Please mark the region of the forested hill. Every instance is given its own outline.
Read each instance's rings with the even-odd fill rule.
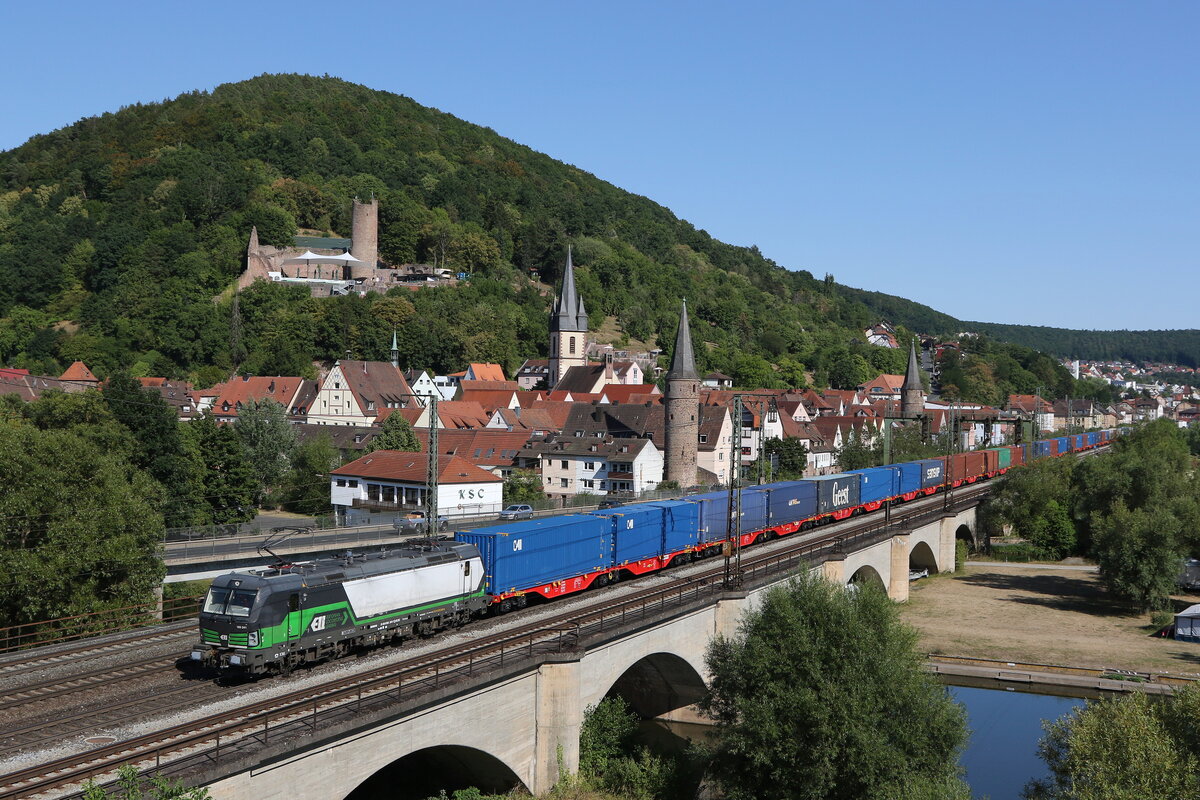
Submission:
[[[1056,356],[1089,360],[1112,360],[1121,359],[1137,362],[1166,362],[1192,367],[1200,366],[1200,330],[1080,330],[1041,326],[1018,325],[959,320],[920,303],[896,296],[838,285],[838,291],[849,299],[862,303],[883,319],[921,332],[949,335],[964,331],[980,332],[999,340],[1037,349]],[[1097,319],[1102,320],[1105,311],[1097,308]]]
[[[658,205],[482,128],[399,96],[325,77],[267,75],[158,103],[133,105],[36,138],[0,156],[0,363],[52,375],[72,360],[81,358],[101,377],[119,370],[213,383],[232,373],[312,375],[314,359],[386,358],[393,327],[398,329],[404,366],[452,371],[469,361],[496,361],[513,370],[524,357],[545,354],[550,297],[530,278],[536,271],[543,285],[557,281],[567,245],[573,243],[580,287],[595,327],[614,317],[631,340],[671,342],[681,297],[688,298],[701,368],[727,371],[743,386],[799,386],[809,370],[821,385],[852,386],[881,372],[902,372],[904,353],[865,345],[861,331],[879,315],[828,281],[775,265],[756,249],[723,244]],[[380,199],[380,257],[392,263],[438,263],[472,274],[468,285],[362,298],[309,299],[304,289],[261,283],[233,298],[251,225],[265,244],[286,244],[298,230],[348,236],[350,199],[373,195]],[[1030,392],[1040,385],[1071,391],[1070,381],[1048,357],[1022,348],[973,354],[979,364],[963,363],[962,395],[996,403],[1008,391]]]

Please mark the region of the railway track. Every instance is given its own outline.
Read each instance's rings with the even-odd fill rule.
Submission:
[[[156,656],[105,668],[101,668],[21,686],[0,694],[0,711],[28,705],[94,688],[104,688],[111,682],[126,679],[160,670],[175,663],[184,653],[168,656]],[[0,750],[0,759],[4,751]]]
[[[653,614],[672,605],[701,604],[724,589],[725,565],[699,562],[682,577],[670,579],[671,571],[662,574],[668,581],[629,598],[614,598],[598,592],[594,602],[543,618],[493,631],[484,630],[467,644],[452,642],[430,652],[230,709],[0,776],[0,799],[31,796],[106,774],[121,765],[160,767],[169,760],[173,769],[220,757],[222,750],[262,746],[276,737],[314,731],[327,726],[317,722],[336,710],[353,707],[354,713],[395,702],[425,687],[501,665],[515,657],[529,657],[563,647],[592,633]],[[742,578],[750,585],[841,551],[849,552],[891,536],[908,522],[935,518],[946,512],[944,494],[893,509],[890,522],[877,515],[853,518],[837,525],[788,535],[764,549],[756,548],[741,558]],[[985,484],[956,489],[952,508],[966,507],[989,487]],[[31,725],[19,735],[40,740],[63,738],[62,728]],[[191,685],[169,695],[187,701]],[[104,718],[110,727],[118,722],[109,707]]]
[[[69,664],[114,655],[137,648],[169,641],[188,641],[195,636],[196,617],[193,617],[147,628],[141,628],[95,639],[82,640],[68,646],[52,645],[10,656],[0,657],[0,678],[33,670]]]

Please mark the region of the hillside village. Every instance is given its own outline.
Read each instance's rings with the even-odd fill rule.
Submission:
[[[403,416],[425,451],[436,427],[442,507],[452,516],[493,513],[503,507],[502,484],[518,470],[533,471],[548,499],[563,503],[587,497],[631,499],[666,486],[681,488],[728,485],[734,460],[746,471],[759,463],[772,439],[801,444],[807,457],[803,475],[829,474],[840,470],[839,455],[851,440],[865,447],[878,446],[888,424],[921,425],[923,435],[963,449],[1010,443],[1036,433],[1096,429],[1167,417],[1184,426],[1200,418],[1200,394],[1192,386],[1138,381],[1151,370],[1128,364],[1068,364],[1077,377],[1093,377],[1121,389],[1128,397],[1115,405],[1068,399],[1053,401],[1034,395],[1010,395],[1002,408],[943,400],[923,388],[923,360],[936,390],[941,356],[959,344],[925,339],[911,347],[907,375],[881,374],[851,390],[781,390],[734,386],[732,377],[717,373],[696,376],[694,427],[694,463],[673,477],[668,463],[670,378],[656,353],[632,355],[589,340],[585,298],[577,290],[570,251],[549,323],[549,359],[527,359],[511,376],[494,363],[467,363],[462,370],[442,376],[403,367],[393,336],[391,361],[337,360],[314,381],[295,376],[238,376],[201,390],[186,382],[152,377],[138,378],[144,388],[158,393],[183,422],[207,416],[223,424],[235,423],[241,410],[266,400],[280,404],[302,440],[329,434],[344,463],[330,478],[331,501],[336,511],[417,508],[425,502],[426,459],[414,456],[384,457],[381,451],[365,455],[391,415]],[[57,377],[32,375],[24,369],[0,369],[0,392],[32,401],[48,391],[79,392],[103,388],[103,383],[79,360]],[[685,309],[673,356],[689,361],[671,369],[695,373]],[[901,347],[890,327],[882,323],[862,332],[871,345]],[[740,441],[735,448],[735,409],[741,407]]]

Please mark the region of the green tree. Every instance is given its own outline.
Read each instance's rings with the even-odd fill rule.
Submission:
[[[338,466],[339,456],[328,433],[322,433],[318,436],[301,443],[296,447],[282,493],[284,508],[297,513],[314,514],[327,512],[331,505],[329,490],[329,473]]]
[[[719,638],[709,645],[706,660],[713,679],[700,708],[716,723],[716,741],[710,760],[712,774],[729,800],[863,799],[912,797],[967,798],[970,794],[959,778],[957,755],[967,736],[964,712],[923,669],[914,630],[900,623],[897,607],[871,586],[853,592],[807,573],[767,593],[759,607],[746,615],[735,638]]]
[[[246,451],[233,425],[219,424],[210,415],[189,423],[188,430],[194,446],[194,452],[203,468],[203,494],[209,508],[211,522],[218,524],[234,523],[251,519],[255,516],[254,497],[258,483],[248,461]]]
[[[1075,525],[1070,513],[1076,489],[1073,480],[1076,467],[1075,459],[1062,458],[1040,460],[1005,474],[980,510],[980,522],[986,534],[993,537],[1003,536],[1008,525],[1015,534],[1040,548],[1047,558],[1056,559],[1075,553],[1077,538]]]
[[[773,456],[776,464],[772,477],[776,480],[794,480],[802,478],[807,464],[808,450],[801,440],[795,438],[767,439],[763,446],[763,453],[760,457],[766,459],[769,466]]]
[[[881,460],[881,443],[877,441],[869,444],[858,427],[854,427],[845,438],[842,447],[837,450],[837,463],[842,471],[871,467],[878,465]]]
[[[505,481],[503,488],[504,503],[533,503],[545,499],[540,473],[532,470],[514,470]]]
[[[106,450],[83,430],[40,430],[28,424],[0,425],[0,478],[6,490],[0,494],[0,517],[6,521],[0,534],[0,626],[80,614],[102,609],[122,607],[150,600],[153,589],[160,585],[164,570],[157,551],[164,533],[162,517],[155,505],[162,488],[128,460],[120,449]]]
[[[246,452],[249,465],[258,482],[255,502],[260,502],[272,490],[278,487],[288,474],[297,439],[295,426],[288,420],[286,410],[281,404],[269,399],[252,402],[240,410],[234,427],[241,440]]]
[[[1102,581],[1117,597],[1142,610],[1169,608],[1170,595],[1176,584],[1181,555],[1179,520],[1165,508],[1129,509],[1119,500],[1111,513],[1094,522],[1094,549]]]
[[[110,377],[102,395],[113,417],[129,431],[137,444],[130,459],[164,487],[162,512],[168,526],[174,527],[203,523],[205,519],[205,508],[201,490],[202,481],[195,464],[187,455],[176,412],[156,392],[144,389],[137,380],[124,373],[118,373]]]
[[[370,441],[365,451],[367,453],[379,450],[392,450],[420,452],[422,448],[409,423],[401,414],[393,412],[382,423],[380,432]]]
[[[1055,721],[1046,723],[1046,734],[1039,745],[1039,754],[1050,768],[1051,778],[1028,783],[1023,793],[1026,800],[1147,800],[1151,798],[1194,800],[1200,797],[1200,780],[1198,776],[1200,741],[1197,730],[1200,695],[1194,687],[1189,687],[1172,698],[1158,699],[1136,692],[1126,696],[1095,701]]]

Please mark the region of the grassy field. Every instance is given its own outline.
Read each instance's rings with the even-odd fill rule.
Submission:
[[[1161,672],[1200,677],[1200,645],[1158,637],[1150,625],[1148,614],[1134,614],[1111,601],[1094,573],[1057,565],[996,565],[968,567],[960,574],[937,576],[912,583],[910,599],[901,612],[904,619],[920,631],[921,647],[928,653],[1037,663]],[[1200,602],[1200,596],[1180,596],[1179,605]]]

